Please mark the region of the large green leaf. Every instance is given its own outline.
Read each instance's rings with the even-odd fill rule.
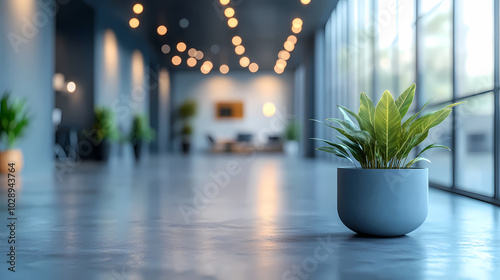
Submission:
[[[344,145],[348,148],[350,153],[357,161],[361,163],[366,161],[366,156],[363,149],[359,144],[355,143],[344,137],[338,135],[337,137],[342,143]]]
[[[397,99],[395,103],[399,111],[401,119],[403,119],[411,105],[414,97],[415,89],[415,84],[412,84],[409,88],[404,91]]]
[[[421,161],[426,161],[430,163],[432,162],[426,158],[420,157],[416,157],[418,158],[415,158],[405,165],[405,168],[409,168],[415,163]]]
[[[342,128],[355,131],[358,131],[359,129],[351,120],[347,121],[348,120],[342,120],[335,118],[329,118],[325,120],[338,123]]]
[[[402,130],[406,130],[410,125],[420,114],[426,107],[430,102],[432,100],[428,100],[420,110],[405,121],[403,122],[402,126]]]
[[[354,164],[354,163],[345,150],[337,148],[338,147],[322,147],[315,149],[318,150],[330,153],[342,158],[344,158],[348,160],[352,163]]]
[[[338,105],[337,106],[343,115],[344,116],[344,120],[352,123],[353,126],[357,128],[357,126],[353,123],[352,122],[347,114],[349,114],[354,117],[357,121],[360,127],[361,125],[362,127],[362,122],[359,116],[353,112],[346,108],[342,106]]]
[[[442,109],[425,115],[415,121],[411,124],[409,129],[410,131],[410,135],[415,135],[426,131],[433,127],[437,126],[439,124],[443,121],[448,117],[452,110],[448,108],[444,108]]]
[[[398,145],[397,145],[401,127],[401,119],[399,111],[389,91],[385,91],[382,97],[378,103],[375,110],[375,130],[376,140],[385,161],[388,162],[398,151]]]
[[[434,148],[443,148],[448,150],[450,151],[452,150],[448,147],[443,145],[434,144],[430,144],[421,151],[419,153],[417,156],[418,157],[426,151]]]
[[[412,136],[406,139],[400,146],[400,148],[396,156],[398,159],[402,159],[406,158],[415,147],[417,147],[420,142],[428,136],[428,131],[426,131]]]
[[[319,120],[311,119],[309,120],[316,122],[321,123],[337,131],[342,135],[349,139],[351,141],[358,144],[363,145],[362,143],[366,142],[369,136],[369,134],[365,131],[353,131],[343,125],[347,125],[344,120],[335,119],[331,118],[333,119],[327,119],[327,120],[339,123],[343,128],[344,129],[336,127],[335,127]]]
[[[360,96],[360,106],[359,110],[358,115],[362,123],[360,125],[361,129],[368,131],[374,138],[375,136],[374,124],[375,122],[375,107],[372,101],[366,94],[367,93],[361,93]]]

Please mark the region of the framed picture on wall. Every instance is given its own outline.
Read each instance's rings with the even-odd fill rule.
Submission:
[[[215,104],[216,108],[216,118],[219,119],[242,119],[244,115],[243,102],[239,101],[235,101],[231,102],[218,102]]]

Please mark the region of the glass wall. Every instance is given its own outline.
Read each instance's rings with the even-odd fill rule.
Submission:
[[[465,105],[459,106],[437,130],[431,130],[429,137],[424,144],[441,143],[452,148],[452,152],[437,149],[426,154],[433,164],[421,166],[429,167],[431,183],[453,191],[495,203],[500,204],[498,167],[500,144],[495,137],[495,127],[499,127],[499,87],[495,85],[500,67],[498,42],[500,27],[493,25],[499,22],[499,4],[491,0],[464,1],[442,0],[340,0],[325,29],[326,69],[325,87],[328,91],[324,101],[334,109],[338,103],[357,110],[359,92],[366,92],[376,102],[385,89],[397,96],[412,83],[417,83],[417,104],[410,109],[414,112],[430,99],[431,101],[427,111],[443,107],[454,102],[467,101]],[[335,109],[331,111],[332,116],[339,116]]]

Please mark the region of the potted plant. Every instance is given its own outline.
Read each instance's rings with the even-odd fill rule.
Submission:
[[[139,161],[141,157],[142,151],[144,144],[152,140],[154,136],[154,131],[149,125],[148,118],[144,115],[138,114],[133,117],[132,127],[131,130],[130,139],[134,149],[134,153],[136,161]]]
[[[181,149],[183,153],[183,154],[187,154],[190,152],[191,146],[191,141],[190,141],[192,133],[192,127],[189,123],[185,123],[180,132],[182,140],[181,145]]]
[[[190,123],[190,119],[196,115],[196,102],[193,100],[186,100],[179,108],[179,119],[180,117],[182,127],[180,131],[181,141],[181,149],[184,154],[189,154],[191,147],[191,137],[193,133],[192,127]]]
[[[10,98],[10,93],[6,92],[3,95],[0,101],[0,138],[1,142],[0,159],[0,173],[8,173],[11,168],[8,164],[15,163],[14,168],[17,172],[21,172],[24,164],[23,159],[23,154],[21,150],[15,148],[16,143],[23,135],[30,122],[30,119],[25,109],[25,100],[18,100],[12,101]]]
[[[299,148],[299,142],[298,144],[299,136],[299,129],[298,124],[296,121],[292,120],[287,125],[285,131],[285,140],[286,140],[284,148],[286,154],[291,156],[295,156],[298,154]]]
[[[449,148],[442,145],[432,144],[425,147],[414,157],[410,154],[429,135],[429,130],[444,121],[458,103],[449,105],[439,110],[420,116],[428,101],[419,112],[409,117],[405,118],[415,93],[415,83],[394,100],[389,91],[385,91],[376,107],[365,93],[360,94],[360,107],[357,114],[342,106],[338,106],[344,119],[326,119],[338,126],[324,123],[338,132],[340,144],[317,138],[328,145],[317,149],[348,160],[354,164],[355,168],[338,168],[337,173],[337,206],[339,217],[348,228],[358,233],[379,236],[402,236],[418,228],[426,219],[428,208],[428,170],[412,167],[418,161],[429,161],[421,155],[432,148]],[[351,120],[350,116],[357,120],[357,125]],[[358,162],[360,169],[352,159]]]
[[[107,161],[109,158],[111,147],[111,142],[119,140],[119,133],[117,128],[113,111],[109,108],[102,107],[98,107],[94,109],[95,115],[95,120],[93,126],[94,131],[97,137],[96,138],[95,155],[97,160],[102,161]]]

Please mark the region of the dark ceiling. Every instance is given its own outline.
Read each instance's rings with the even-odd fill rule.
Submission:
[[[175,45],[181,41],[185,42],[188,48],[195,48],[204,52],[205,58],[212,61],[215,69],[222,64],[227,64],[233,69],[241,68],[239,61],[240,56],[236,55],[231,40],[233,36],[238,35],[242,37],[246,51],[244,55],[249,57],[252,62],[256,62],[261,69],[269,70],[274,68],[278,52],[283,49],[283,44],[289,35],[293,34],[291,30],[292,19],[299,17],[304,21],[302,32],[297,35],[298,42],[289,62],[290,67],[296,66],[300,61],[306,40],[312,38],[313,32],[325,24],[338,0],[312,0],[309,5],[304,5],[298,0],[233,0],[226,6],[221,5],[218,0],[112,0],[114,7],[118,7],[128,25],[128,19],[136,16],[131,9],[135,3],[141,3],[144,7],[144,12],[137,16],[141,22],[136,32],[144,32],[164,59],[170,63],[171,57],[179,54],[175,49]],[[226,18],[223,13],[227,6],[233,7],[236,12],[235,16],[239,22],[238,26],[233,29],[228,27]],[[171,69],[199,69],[200,63],[194,68],[189,68],[185,62],[188,57],[187,51],[181,54],[183,62],[180,66],[172,66]],[[167,35],[159,36],[156,31],[158,25],[165,25],[168,29]],[[172,46],[172,51],[165,55],[160,50],[163,43]],[[179,23],[182,18],[189,19],[189,27],[181,28]],[[219,46],[220,51],[216,54],[212,53],[210,48],[214,45]]]

